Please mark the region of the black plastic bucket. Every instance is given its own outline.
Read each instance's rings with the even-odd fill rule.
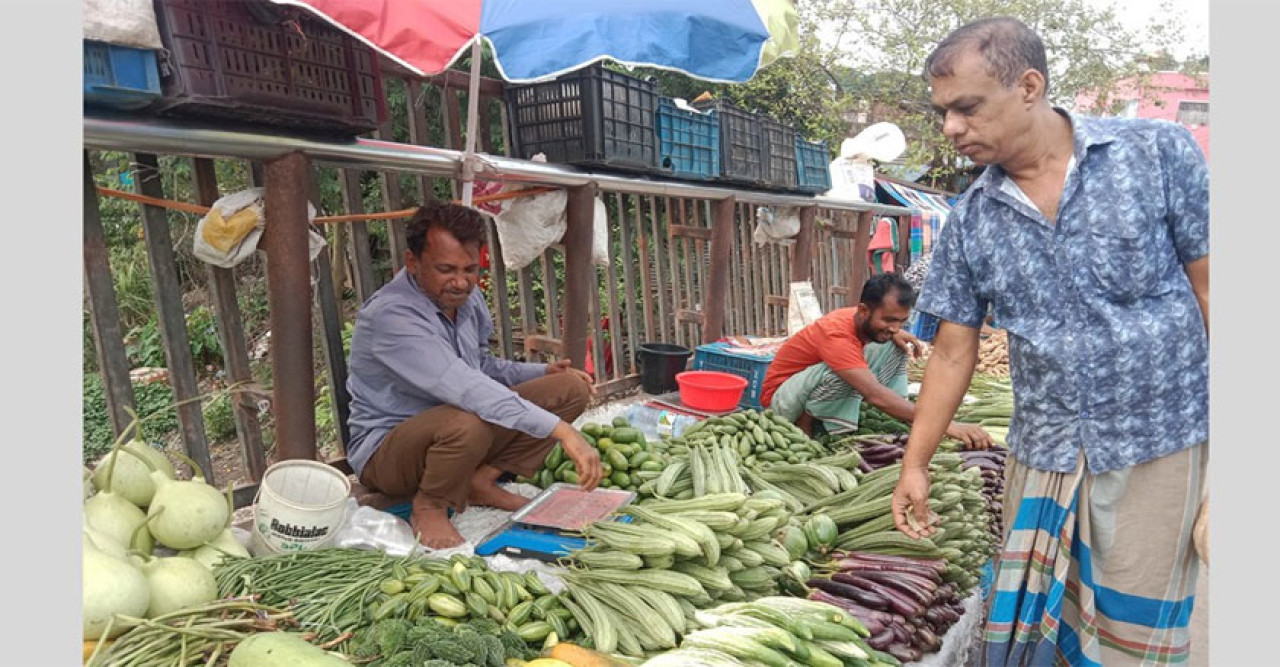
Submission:
[[[676,375],[685,370],[689,359],[693,353],[690,349],[677,345],[665,343],[642,343],[638,357],[641,370],[641,382],[643,390],[650,394],[663,394],[678,390]]]

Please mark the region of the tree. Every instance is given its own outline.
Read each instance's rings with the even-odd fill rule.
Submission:
[[[1158,51],[1182,39],[1182,27],[1171,11],[1163,12],[1147,26],[1125,26],[1112,9],[1095,6],[1083,0],[812,0],[800,6],[805,32],[822,35],[826,56],[817,56],[829,71],[850,70],[841,81],[852,97],[868,102],[870,107],[885,110],[887,117],[873,119],[897,123],[910,139],[906,161],[914,167],[932,167],[934,177],[946,176],[962,168],[962,161],[940,132],[940,120],[931,108],[927,83],[921,74],[925,59],[938,42],[961,25],[985,16],[1015,16],[1029,25],[1045,42],[1049,62],[1050,100],[1057,104],[1069,104],[1080,90],[1096,91],[1105,103],[1117,82],[1139,72],[1139,58],[1147,51]]]

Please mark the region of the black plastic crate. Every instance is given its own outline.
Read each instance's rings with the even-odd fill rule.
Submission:
[[[700,111],[714,110],[720,119],[720,145],[721,155],[719,180],[752,185],[763,185],[765,181],[763,139],[759,115],[738,108],[720,99],[702,102],[696,102],[692,105]]]
[[[770,118],[762,116],[760,120],[764,146],[765,161],[764,178],[766,186],[783,189],[795,189],[797,184],[796,132],[794,128]]]
[[[658,164],[658,142],[655,130],[658,96],[655,82],[612,71],[598,63],[564,75],[551,81],[507,87],[505,93],[509,110],[513,154],[526,160],[539,153],[545,154],[548,162],[612,168],[643,172],[655,172]]]
[[[164,114],[236,120],[315,131],[354,134],[372,131],[388,117],[378,60],[370,47],[296,8],[284,9],[265,0],[155,0],[156,15],[163,42],[171,55],[171,66],[162,75],[164,95],[157,108]]]

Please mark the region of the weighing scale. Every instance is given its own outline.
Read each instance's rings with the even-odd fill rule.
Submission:
[[[586,525],[608,518],[636,498],[635,492],[601,488],[586,493],[574,484],[554,483],[510,517],[509,521],[484,538],[475,548],[475,554],[482,556],[502,554],[518,558],[531,558],[547,562],[553,562],[575,550],[587,547],[587,542],[581,531]],[[622,521],[630,521],[630,516],[618,518]]]

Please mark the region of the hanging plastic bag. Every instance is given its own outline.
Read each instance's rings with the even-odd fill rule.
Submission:
[[[756,245],[761,246],[771,242],[777,243],[795,236],[800,232],[799,207],[776,207],[762,206],[757,208],[757,224],[753,232],[753,240]]]
[[[568,195],[562,189],[551,192],[512,199],[494,219],[505,266],[509,270],[519,270],[530,264],[548,248],[562,238],[566,227],[565,209]]]
[[[199,259],[215,266],[230,269],[242,262],[259,249],[259,245],[266,223],[264,199],[265,192],[264,188],[250,188],[245,190],[225,195],[214,203],[209,212],[199,221],[193,240],[193,252]],[[315,260],[326,244],[323,236],[309,229],[309,258]],[[314,206],[308,202],[308,223],[314,221],[316,213]]]
[[[595,201],[593,227],[593,248],[592,259],[595,266],[608,267],[609,223],[607,209],[603,200],[597,196]]]

